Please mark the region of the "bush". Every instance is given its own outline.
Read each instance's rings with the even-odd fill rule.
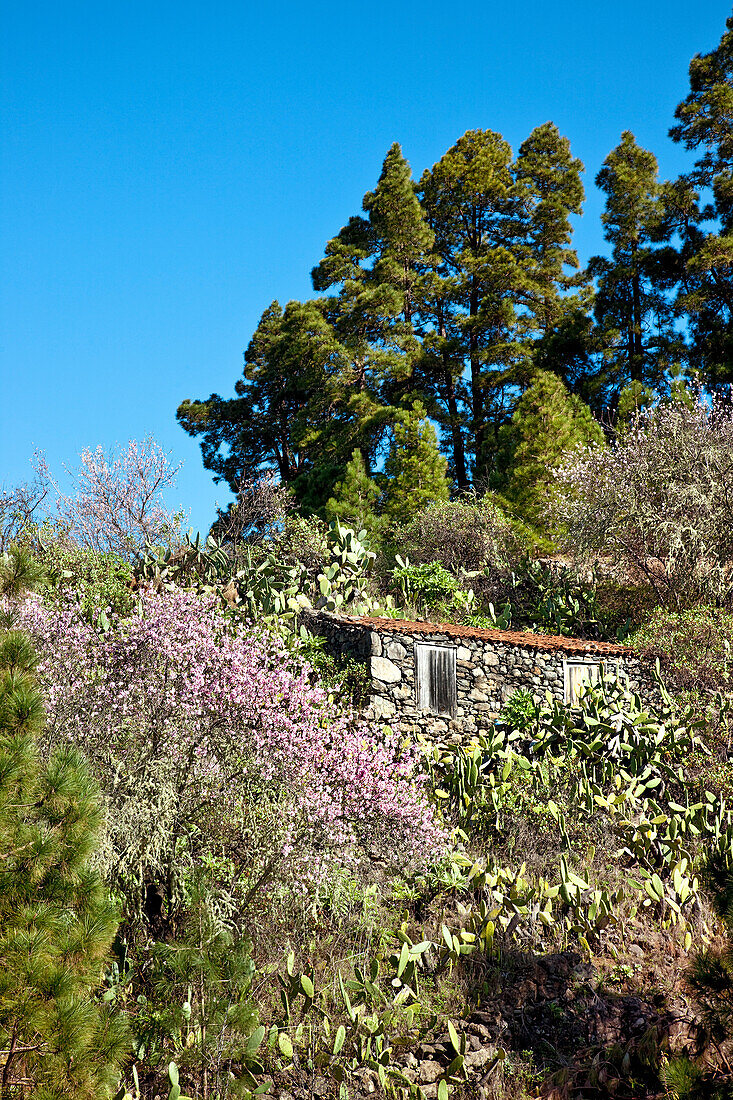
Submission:
[[[178,540],[183,515],[170,513],[163,498],[174,486],[181,464],[173,467],[168,456],[151,436],[139,443],[132,439],[124,449],[117,447],[106,454],[100,445],[93,451],[87,448],[82,452],[78,469],[65,471],[73,487],[73,495],[63,494],[52,481],[57,491],[56,514],[59,524],[78,545],[91,549],[111,552],[129,560],[140,559],[148,543],[168,545]]]
[[[37,559],[46,576],[41,589],[49,598],[63,597],[64,592],[73,591],[83,614],[90,621],[104,610],[104,616],[114,614],[124,616],[131,612],[134,602],[134,584],[132,570],[129,564],[112,553],[84,548],[60,539],[44,539],[44,544]]]
[[[718,401],[709,404],[701,398],[691,407],[680,402],[661,403],[638,413],[631,425],[619,433],[612,448],[578,448],[559,471],[553,508],[555,521],[565,530],[567,543],[573,554],[592,562],[600,556],[624,570],[632,583],[646,582],[653,588],[660,603],[675,611],[694,604],[730,605],[733,598],[733,503],[729,494],[731,449],[733,445],[733,407]]]
[[[315,516],[303,517],[295,513],[289,513],[284,518],[280,527],[265,544],[265,549],[270,549],[277,557],[288,565],[302,564],[307,572],[308,577],[315,581],[316,576],[331,562],[327,538],[328,525]]]
[[[418,608],[426,608],[451,599],[459,587],[456,579],[438,561],[412,565],[398,557],[398,565],[392,572],[392,581],[396,591],[400,594],[404,603]]]
[[[153,1020],[146,1020],[144,1011],[137,1022],[137,1050],[153,1045],[159,1031],[162,1038],[172,1037],[176,1050],[176,1069],[186,1090],[199,1095],[196,1082],[200,1083],[202,1096],[222,1097],[246,1094],[257,1085],[250,1071],[261,1072],[263,1067],[256,1059],[258,1016],[253,1004],[251,987],[255,969],[250,957],[251,942],[219,917],[212,906],[212,883],[200,875],[192,883],[187,893],[186,914],[174,942],[156,944],[153,949],[152,1002],[155,1007]]]
[[[710,691],[727,690],[730,677],[730,645],[733,638],[733,614],[718,608],[701,607],[677,613],[658,608],[653,614],[650,622],[636,632],[629,640],[629,644],[648,657],[658,658],[668,680],[675,689],[683,691],[705,689]]]
[[[517,541],[510,524],[499,508],[488,499],[467,494],[455,501],[434,503],[399,531],[397,541],[402,557],[407,556],[417,564],[437,562],[452,572],[479,570],[487,561],[498,566],[506,564],[516,552]]]

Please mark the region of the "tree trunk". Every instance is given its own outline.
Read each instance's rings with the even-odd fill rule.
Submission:
[[[641,300],[640,277],[638,268],[637,245],[633,241],[632,246],[632,329],[630,335],[630,376],[633,381],[643,382],[643,355],[641,317]]]
[[[454,469],[459,490],[464,491],[468,489],[469,485],[466,467],[465,454],[462,435],[460,429],[460,420],[455,391],[455,383],[449,362],[445,361],[445,375],[444,382],[446,395],[445,399],[449,415]]]

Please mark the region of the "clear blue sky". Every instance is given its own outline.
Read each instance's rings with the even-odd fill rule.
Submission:
[[[215,502],[229,499],[202,468],[198,447],[174,422],[182,398],[232,393],[250,334],[268,302],[308,296],[310,268],[377,178],[388,145],[399,140],[416,176],[469,128],[493,128],[517,147],[535,125],[553,119],[586,165],[587,209],[575,236],[581,260],[603,249],[599,218],[602,205],[592,179],[625,128],[656,153],[663,176],[674,176],[691,160],[666,137],[676,103],[686,95],[688,59],[717,45],[731,5],[711,0],[529,1],[523,4],[410,2],[237,4],[229,2],[25,3],[6,1],[3,18],[0,193],[0,484],[26,479],[34,447],[44,448],[52,468],[71,463],[85,445],[122,443],[151,433],[185,465],[173,503],[189,509],[194,526],[207,527]]]

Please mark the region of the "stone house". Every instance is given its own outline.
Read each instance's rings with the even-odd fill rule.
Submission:
[[[493,722],[506,700],[519,688],[528,690],[539,699],[549,690],[559,701],[570,702],[587,679],[623,672],[632,688],[648,698],[655,694],[651,668],[634,651],[622,645],[523,632],[481,629],[444,623],[414,622],[384,618],[356,618],[310,610],[303,613],[304,623],[312,633],[324,636],[328,653],[347,655],[366,664],[370,679],[370,690],[363,710],[366,718],[399,724],[428,735],[469,734]]]

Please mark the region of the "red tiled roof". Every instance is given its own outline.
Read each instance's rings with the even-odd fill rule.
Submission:
[[[536,634],[529,632],[477,628],[456,624],[421,622],[373,617],[352,618],[353,623],[380,630],[402,633],[444,634],[457,638],[472,638],[549,651],[560,651],[568,653],[596,654],[601,655],[621,655],[634,653],[629,647],[613,643],[586,640],[561,636]]]

